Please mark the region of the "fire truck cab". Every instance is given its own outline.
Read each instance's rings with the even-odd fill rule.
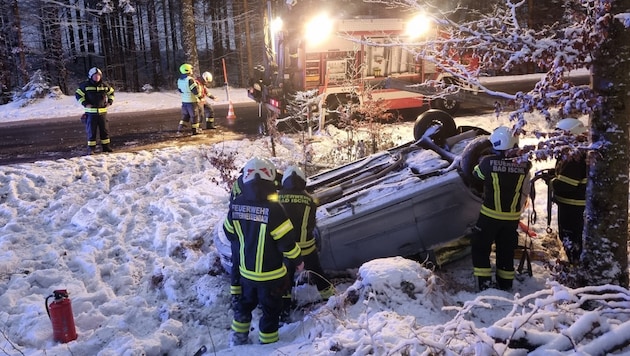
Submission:
[[[336,15],[324,6],[314,6],[318,4],[336,4],[337,9],[343,8],[343,2],[310,1],[290,6],[273,6],[269,1],[265,18],[266,40],[266,54],[261,65],[256,67],[255,79],[249,89],[249,96],[266,107],[271,114],[283,117],[286,113],[286,106],[292,94],[298,91],[316,90],[321,98],[319,108],[321,118],[341,105],[348,102],[363,104],[365,100],[382,100],[388,110],[418,108],[426,104],[426,98],[416,91],[406,90],[403,85],[395,88],[385,86],[388,78],[394,79],[399,83],[418,84],[430,79],[440,80],[441,74],[431,62],[416,58],[399,43],[408,43],[418,36],[430,36],[436,34],[428,20],[411,16],[402,17],[398,14],[383,16],[384,11],[378,11],[379,17],[368,15],[351,16],[342,10]],[[433,106],[451,113],[457,106],[443,98],[433,101]]]

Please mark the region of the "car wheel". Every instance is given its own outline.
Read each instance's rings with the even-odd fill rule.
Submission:
[[[437,109],[431,109],[419,115],[414,124],[414,138],[416,141],[422,138],[427,129],[433,124],[437,124],[441,125],[441,129],[430,138],[439,146],[442,146],[447,138],[457,134],[457,128],[452,116],[445,112]]]
[[[473,172],[474,168],[482,157],[491,153],[492,146],[491,145],[487,135],[483,135],[475,138],[468,143],[462,152],[460,162],[459,171],[464,181],[476,195],[480,196],[483,191],[483,182],[473,176]]]

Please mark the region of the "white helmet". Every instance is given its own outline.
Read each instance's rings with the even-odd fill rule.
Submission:
[[[253,181],[257,174],[262,180],[266,180],[272,182],[275,180],[275,174],[276,170],[274,165],[267,159],[262,159],[258,157],[254,157],[249,160],[245,165],[243,169],[242,177],[243,183],[247,183]]]
[[[504,126],[500,126],[493,131],[489,138],[493,148],[496,150],[506,150],[511,149],[518,146],[519,141],[518,137],[514,136],[509,128]]]
[[[94,74],[98,74],[102,76],[102,72],[99,68],[95,67],[94,67],[90,69],[88,73],[88,78],[90,78],[91,79]]]
[[[587,130],[583,123],[579,120],[575,118],[566,118],[559,121],[556,126],[556,129],[566,131],[574,135],[579,135],[587,131]]]
[[[209,72],[207,71],[202,74],[202,77],[206,83],[208,83],[212,82],[213,78],[212,74]]]
[[[287,167],[283,174],[282,181],[282,185],[284,186],[285,185],[285,181],[293,175],[295,174],[298,177],[303,181],[306,182],[306,177],[304,172],[300,167],[293,165]]]

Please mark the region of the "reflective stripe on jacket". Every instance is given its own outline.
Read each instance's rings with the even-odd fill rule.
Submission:
[[[499,155],[491,155],[483,158],[479,164],[473,169],[473,175],[484,181],[484,200],[481,209],[481,214],[499,220],[519,220],[523,204],[529,192],[529,171],[531,167],[531,163],[527,161],[519,163],[511,159],[506,159]]]
[[[97,83],[93,82],[91,79],[81,83],[75,92],[75,97],[79,104],[85,107],[85,113],[107,113],[107,106],[112,104],[114,100],[114,89],[102,81]],[[85,106],[89,104],[91,108]]]
[[[296,242],[301,249],[303,257],[316,251],[316,242],[313,233],[316,222],[316,213],[317,205],[315,199],[306,192],[302,191],[280,190],[279,195],[279,201],[284,207],[296,231]]]
[[[181,99],[182,103],[195,103],[199,102],[200,92],[197,81],[192,77],[185,74],[182,74],[177,82],[178,90],[181,94]]]
[[[227,237],[233,245],[237,244],[239,256],[233,260],[239,262],[239,270],[242,278],[260,282],[276,280],[282,278],[288,273],[283,260],[287,258],[294,261],[296,265],[302,262],[300,247],[295,243],[293,226],[281,205],[272,199],[264,201],[249,201],[245,195],[238,195],[231,204],[228,215],[224,221],[223,227]]]
[[[554,201],[568,205],[585,206],[585,200],[587,180],[587,173],[586,158],[583,153],[578,156],[571,159],[563,160],[558,160],[555,171],[556,175],[551,182],[553,190]]]

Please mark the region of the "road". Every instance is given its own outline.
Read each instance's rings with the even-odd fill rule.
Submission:
[[[258,136],[261,122],[258,105],[253,102],[233,104],[237,118],[232,124],[226,120],[228,105],[214,105],[217,126],[218,130],[205,130],[201,135],[177,137],[176,131],[180,116],[179,108],[146,112],[108,114],[110,125],[111,146],[116,152],[120,152],[174,146],[192,141],[199,143],[214,143],[224,140]],[[4,123],[0,123],[0,165],[50,159],[70,158],[84,155],[86,151],[86,139],[83,125],[77,117],[61,117],[63,118]],[[519,76],[517,80],[512,77],[496,77],[482,78],[485,85],[493,90],[507,92],[514,92],[518,90],[528,90],[539,80],[540,74]],[[466,95],[464,104],[456,115],[474,114],[492,109],[495,98],[472,95]],[[569,76],[575,84],[588,84],[590,77],[587,71],[578,71]],[[409,112],[404,114],[406,120],[413,120],[422,110],[418,110],[414,113]]]
[[[179,137],[176,132],[179,120],[181,116],[179,108],[146,112],[108,114],[110,129],[111,145],[115,152],[125,152],[180,145],[188,142],[203,143],[211,143],[257,135],[260,121],[258,117],[258,106],[254,101],[250,103],[234,103],[234,111],[237,117],[231,125],[226,120],[228,105],[214,105],[217,126],[218,130],[203,130],[203,133],[195,136],[187,135]],[[84,155],[86,151],[86,137],[83,125],[77,117],[64,117],[53,119],[0,123],[0,165],[75,157]]]

